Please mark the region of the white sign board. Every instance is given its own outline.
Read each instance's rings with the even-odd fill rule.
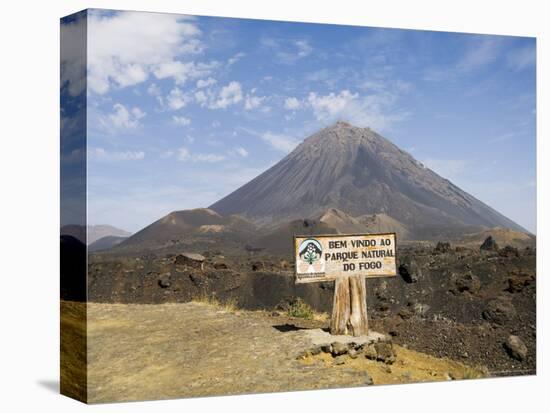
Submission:
[[[294,236],[296,283],[320,282],[334,280],[339,277],[346,276],[384,277],[397,275],[396,258],[396,236],[394,232],[384,234],[331,235]]]

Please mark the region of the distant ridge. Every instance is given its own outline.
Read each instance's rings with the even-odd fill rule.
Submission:
[[[117,248],[134,248],[167,246],[199,238],[229,238],[237,240],[250,238],[256,228],[253,224],[238,216],[222,216],[210,209],[204,208],[197,208],[188,210],[175,211],[154,222],[117,245]]]
[[[131,235],[131,233],[111,225],[88,225],[86,231],[86,227],[82,225],[70,224],[62,227],[60,231],[61,235],[69,235],[88,245],[95,243],[99,239],[110,236],[117,237],[127,237]]]

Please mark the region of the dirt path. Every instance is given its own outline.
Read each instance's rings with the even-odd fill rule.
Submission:
[[[88,393],[89,403],[231,394],[364,386],[367,380],[367,370],[376,384],[449,379],[448,373],[458,378],[470,377],[471,371],[463,365],[452,361],[433,357],[397,347],[397,361],[391,366],[361,357],[337,366],[328,353],[297,361],[297,356],[312,346],[306,330],[292,327],[289,323],[293,320],[282,316],[273,317],[263,313],[226,311],[208,304],[196,303],[154,305],[88,304]]]

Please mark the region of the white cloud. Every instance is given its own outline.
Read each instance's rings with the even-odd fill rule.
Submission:
[[[307,57],[312,53],[313,49],[308,40],[304,39],[299,39],[295,40],[270,37],[264,37],[259,41],[263,47],[273,53],[274,53],[279,62],[286,64],[291,64],[300,59]]]
[[[355,102],[358,97],[357,93],[353,94],[348,90],[343,90],[336,95],[332,92],[328,95],[320,96],[311,91],[308,97],[308,102],[311,106],[317,119],[321,120],[327,117],[333,117],[336,115],[341,114]]]
[[[181,161],[184,161],[190,158],[191,155],[189,150],[187,148],[183,147],[177,149],[177,159]]]
[[[101,115],[99,119],[101,126],[108,131],[112,132],[116,129],[135,129],[141,126],[140,120],[147,114],[137,107],[128,108],[124,105],[120,103],[115,103],[113,106],[113,112],[107,115]]]
[[[90,148],[88,152],[90,159],[98,161],[104,161],[108,162],[119,161],[125,161],[140,160],[144,159],[145,155],[144,151],[134,151],[112,152],[107,151],[103,148],[99,147]]]
[[[243,52],[240,52],[228,59],[227,64],[229,66],[230,66],[237,62],[241,59],[247,55]]]
[[[471,45],[458,63],[457,66],[460,71],[468,72],[481,66],[484,66],[494,61],[498,56],[500,49],[501,41],[493,37],[485,37],[481,40]]]
[[[496,143],[508,141],[515,137],[517,135],[516,134],[512,132],[507,132],[509,133],[504,133],[493,138],[489,139],[488,143]]]
[[[211,103],[209,107],[213,109],[224,109],[231,105],[238,103],[243,100],[242,89],[240,83],[236,81],[232,81],[226,86],[222,87],[216,100]]]
[[[211,86],[217,83],[217,80],[211,77],[206,78],[208,79],[199,79],[196,84],[196,87],[199,88],[203,88]]]
[[[164,106],[164,97],[162,96],[162,92],[158,85],[155,83],[151,83],[147,89],[147,93],[151,96],[155,97],[159,103],[161,107]]]
[[[179,61],[167,61],[159,64],[153,71],[154,75],[159,79],[164,79],[169,77],[173,77],[177,83],[183,84],[187,79],[187,73],[191,70],[194,65],[194,62],[183,63]]]
[[[262,103],[265,99],[267,97],[263,96],[247,95],[245,101],[245,110],[252,110],[260,107]]]
[[[252,89],[250,94],[244,94],[240,83],[236,81],[232,81],[217,91],[213,90],[210,86],[217,82],[212,78],[197,82],[197,86],[201,89],[194,92],[193,96],[196,103],[203,107],[207,107],[211,109],[225,109],[230,106],[237,104],[243,101],[245,110],[250,110],[260,108],[263,101],[267,98],[264,96],[257,96],[253,94],[257,89]],[[264,107],[265,110],[270,109]]]
[[[88,86],[93,93],[106,94],[112,87],[125,87],[143,82],[152,74],[159,78],[172,77],[178,82],[184,82],[186,78],[198,75],[197,72],[204,72],[205,68],[193,62],[181,62],[182,56],[200,53],[204,47],[199,38],[201,33],[196,23],[189,17],[173,14],[134,12],[126,11],[108,15],[101,11],[90,11],[88,17]]]
[[[174,115],[173,117],[172,115],[172,119],[175,124],[182,126],[186,126],[190,125],[191,121],[190,119],[183,116],[178,116]]]
[[[206,93],[204,91],[200,90],[200,91],[195,92],[194,97],[195,97],[195,101],[202,106],[203,106],[207,103],[208,99],[208,97]]]
[[[322,95],[312,92],[308,95],[307,104],[313,111],[315,118],[319,121],[326,123],[332,122],[336,120],[346,120],[357,126],[364,127],[371,127],[375,129],[382,130],[389,128],[395,122],[401,120],[408,114],[391,109],[396,99],[396,95],[388,92],[366,95],[362,96],[357,93],[353,93],[348,90],[343,90],[338,93],[331,92],[327,95]]]
[[[86,68],[85,49],[82,48],[83,41],[86,37],[86,21],[83,13],[75,20],[68,23],[64,22],[61,26],[60,30],[61,52],[61,87],[67,85],[70,96],[77,96],[85,90],[86,86]]]
[[[225,155],[210,153],[204,153],[192,154],[190,150],[185,147],[180,147],[177,151],[177,159],[180,161],[204,162],[209,163],[215,163],[220,162],[226,159]]]
[[[373,80],[370,79],[363,81],[359,86],[362,90],[367,91],[372,91],[376,92],[379,91],[384,90],[386,87],[385,83],[379,80]]]
[[[282,152],[287,153],[293,150],[297,146],[299,142],[295,139],[285,134],[281,134],[273,133],[269,131],[265,132],[258,132],[254,130],[242,127],[239,128],[239,129],[251,135],[258,137],[274,149]]]
[[[157,97],[161,95],[161,91],[160,89],[155,83],[151,83],[148,88],[147,90],[148,94],[152,96]]]
[[[302,106],[302,102],[298,99],[295,97],[287,97],[285,100],[284,104],[284,108],[288,110],[296,110],[301,108]]]
[[[217,62],[205,63],[199,63],[191,62],[183,63],[179,61],[171,61],[162,63],[156,67],[153,72],[158,79],[173,78],[177,84],[183,85],[188,79],[193,79],[209,75],[217,65]]]
[[[171,90],[169,94],[166,98],[168,105],[172,110],[177,110],[182,108],[187,105],[187,103],[192,99],[188,95],[183,92],[179,87],[176,87]]]
[[[293,150],[297,146],[298,142],[294,139],[286,135],[281,134],[277,134],[269,132],[264,133],[260,134],[260,138],[270,145],[273,148],[279,151],[287,153]]]
[[[245,148],[239,147],[235,149],[235,152],[239,155],[243,157],[247,157],[249,153],[248,152]]]
[[[494,37],[480,36],[474,36],[459,59],[448,67],[432,67],[428,68],[423,76],[424,80],[437,82],[442,81],[446,81],[464,75],[493,63],[499,56],[502,46],[502,40]]]
[[[534,45],[533,46],[529,46],[512,50],[507,55],[507,65],[514,70],[521,70],[528,67],[535,65],[536,59],[536,49]]]
[[[197,154],[193,156],[193,160],[199,162],[215,163],[220,162],[226,159],[226,156],[222,155],[209,153],[210,154]]]
[[[313,49],[306,40],[299,40],[294,43],[297,48],[298,53],[297,54],[298,58],[301,58],[306,57],[310,55]]]
[[[161,159],[166,159],[170,158],[174,155],[174,151],[165,151],[161,153],[160,156]]]

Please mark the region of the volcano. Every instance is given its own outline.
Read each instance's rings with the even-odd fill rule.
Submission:
[[[307,138],[288,155],[268,170],[209,207],[223,216],[237,214],[260,225],[275,226],[295,220],[323,216],[328,210],[335,209],[356,218],[380,214],[402,225],[414,239],[426,239],[470,233],[497,226],[523,232],[528,232],[522,227],[428,168],[384,137],[369,128],[361,128],[339,121]]]

